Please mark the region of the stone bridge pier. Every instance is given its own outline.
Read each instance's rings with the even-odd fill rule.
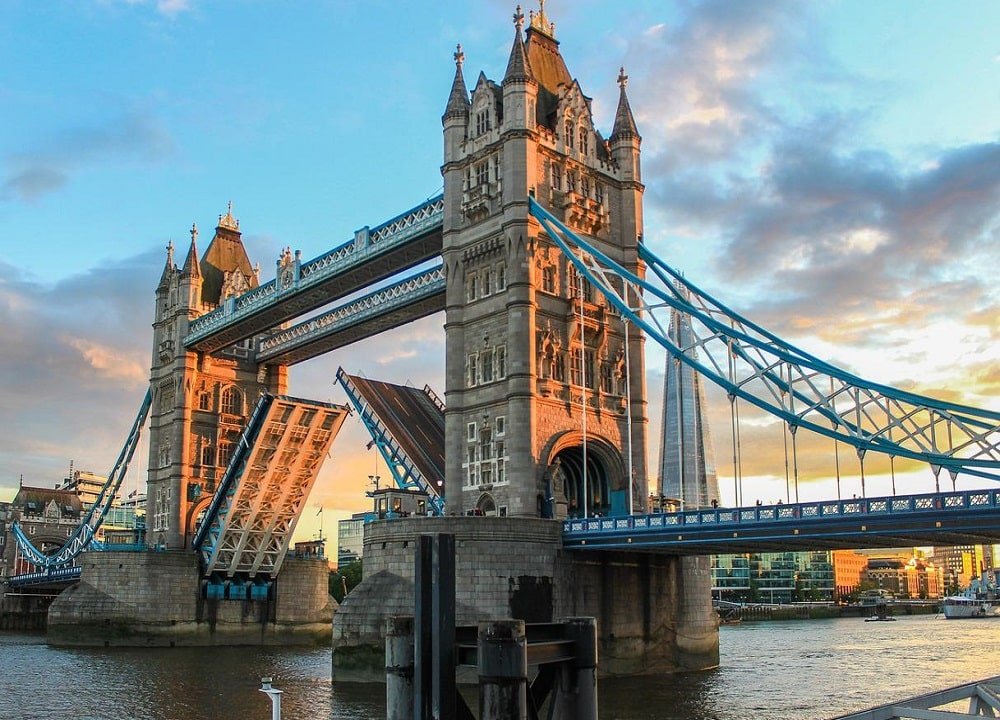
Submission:
[[[530,622],[555,622],[567,617],[594,616],[598,621],[600,675],[636,675],[711,668],[718,665],[718,619],[711,605],[711,576],[708,558],[690,558],[634,552],[571,552],[561,549],[561,522],[544,519],[501,517],[418,518],[378,521],[368,526],[364,544],[365,580],[346,597],[333,618],[333,671],[336,680],[385,682],[385,619],[395,615],[413,615],[416,541],[421,534],[447,532],[456,536],[456,622],[462,626],[505,617]]]

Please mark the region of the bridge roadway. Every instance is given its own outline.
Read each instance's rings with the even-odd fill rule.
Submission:
[[[1000,490],[986,489],[968,491],[735,508],[700,509],[680,512],[603,518],[571,519],[564,521],[563,545],[567,550],[633,550],[679,555],[731,554],[873,547],[909,547],[925,545],[990,544],[1000,542]]]
[[[194,320],[183,345],[191,351],[213,352],[264,332],[331,302],[348,296],[396,274],[440,255],[442,250],[443,196],[439,195],[374,228],[358,231],[355,238],[301,265],[296,276],[288,282],[276,278],[224,303],[221,307]]]

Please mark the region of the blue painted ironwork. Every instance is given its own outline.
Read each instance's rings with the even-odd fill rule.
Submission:
[[[190,346],[217,332],[223,327],[254,314],[288,293],[303,291],[351,268],[368,262],[392,249],[404,245],[417,237],[443,226],[444,203],[442,195],[438,195],[374,228],[360,231],[355,238],[301,265],[298,278],[294,282],[283,287],[276,279],[260,285],[216,309],[197,318],[191,322],[185,345]]]
[[[98,530],[111,509],[114,500],[125,477],[131,460],[139,442],[140,435],[151,405],[152,392],[150,388],[146,393],[126,441],[115,463],[97,497],[79,525],[61,548],[52,554],[45,554],[34,546],[21,527],[19,522],[13,522],[11,529],[23,557],[37,567],[47,569],[65,566],[89,548]]]
[[[388,428],[365,401],[344,369],[339,367],[336,377],[343,388],[387,466],[398,488],[402,490],[419,490],[427,493],[430,514],[443,517],[445,506],[443,497],[438,494],[438,490],[422,474]],[[430,398],[440,404],[440,399],[435,395]]]
[[[830,549],[874,545],[899,537],[912,545],[914,538],[921,537],[929,541],[952,534],[971,534],[990,539],[1000,538],[1000,490],[982,489],[967,491],[823,501],[733,508],[716,508],[616,517],[563,520],[563,543],[567,549],[653,548],[668,552],[697,554],[709,544],[713,553],[743,552],[748,545],[767,543],[777,547],[826,545]],[[860,545],[850,539],[864,537]]]
[[[212,555],[223,530],[222,520],[228,510],[236,485],[246,466],[246,460],[263,423],[267,411],[274,399],[274,395],[262,394],[234,449],[233,454],[199,528],[192,542],[192,549],[202,552],[203,558],[207,561]]]
[[[295,348],[315,342],[321,338],[372,319],[387,316],[392,312],[437,295],[441,297],[441,306],[443,310],[445,283],[443,266],[439,265],[434,268],[417,273],[311,319],[275,333],[261,342],[257,357],[257,362],[266,362]]]
[[[529,198],[530,211],[570,261],[626,319],[638,326],[675,358],[724,388],[731,398],[739,397],[788,423],[791,433],[801,427],[852,445],[862,459],[867,451],[928,462],[936,476],[943,467],[954,477],[961,473],[1000,481],[1000,413],[930,398],[864,380],[799,349],[735,313],[684,278],[640,243],[638,256],[665,285],[666,290],[636,275],[575,234],[533,198]],[[695,341],[688,347],[679,347],[671,340],[661,314],[663,308],[672,308],[691,317]]]
[[[67,567],[48,567],[43,570],[31,573],[24,573],[8,577],[8,585],[13,588],[42,584],[62,582],[73,582],[79,580],[81,573],[81,568],[77,565]]]

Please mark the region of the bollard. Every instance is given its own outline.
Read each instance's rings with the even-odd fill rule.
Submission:
[[[480,623],[478,629],[479,713],[480,720],[527,720],[527,650],[524,621],[520,620],[499,620]]]
[[[394,616],[387,619],[385,628],[386,640],[385,650],[386,668],[386,692],[387,720],[413,720],[414,702],[413,684],[414,672],[414,619],[410,616]]]
[[[575,658],[567,672],[571,687],[564,687],[559,699],[563,717],[571,717],[577,720],[598,720],[597,693],[597,624],[595,618],[569,618],[564,621],[566,638],[574,641],[574,649]]]

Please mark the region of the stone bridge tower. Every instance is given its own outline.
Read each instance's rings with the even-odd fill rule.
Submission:
[[[642,334],[630,327],[625,352],[626,327],[602,296],[581,279],[528,211],[529,195],[633,273],[645,273],[636,251],[643,229],[639,134],[625,93],[626,75],[619,74],[620,98],[608,140],[594,126],[590,100],[567,69],[545,10],[531,16],[528,30],[519,8],[514,17],[515,35],[505,75],[499,85],[480,73],[470,95],[465,84],[461,46],[455,54],[456,74],[443,118],[445,209],[442,251],[447,274],[446,361],[447,512],[549,517],[626,511],[632,491],[636,509],[644,507],[646,495],[646,396]]]
[[[222,216],[204,256],[198,260],[197,228],[192,226],[190,247],[180,270],[175,265],[172,246],[168,247],[166,264],[156,291],[153,350],[150,379],[154,399],[151,407],[147,503],[147,543],[172,548],[188,547],[197,522],[222,477],[238,439],[261,392],[284,394],[287,382],[287,367],[258,365],[253,361],[252,338],[213,354],[186,351],[182,343],[191,321],[221,305],[225,300],[258,286],[259,270],[252,268],[241,239],[238,221],[233,216],[230,209]]]

